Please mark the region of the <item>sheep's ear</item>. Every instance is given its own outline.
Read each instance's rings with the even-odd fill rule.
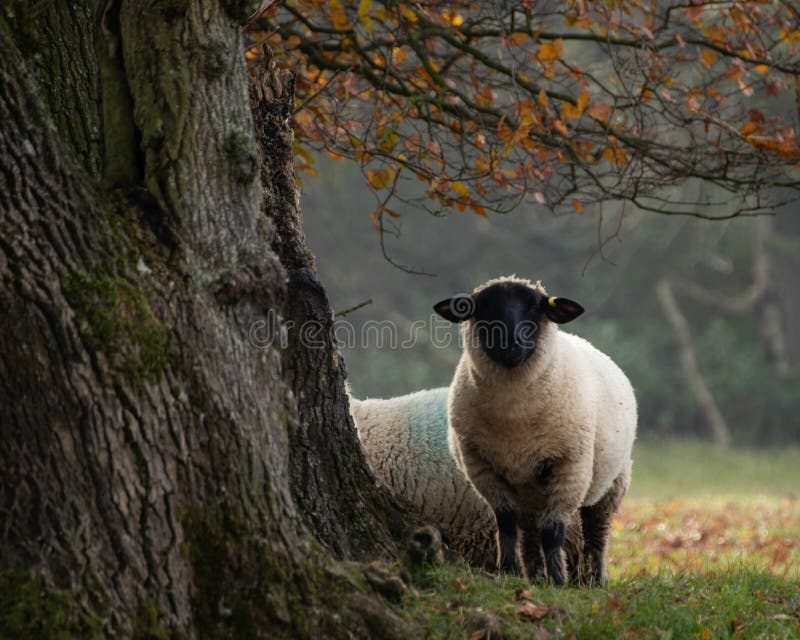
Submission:
[[[544,314],[552,321],[561,324],[569,322],[575,319],[584,313],[584,308],[578,303],[572,300],[566,298],[554,296],[546,299],[543,310]]]
[[[436,313],[448,321],[455,323],[459,323],[472,317],[475,310],[475,303],[473,297],[467,294],[460,294],[450,298],[445,299],[435,304],[433,308]]]

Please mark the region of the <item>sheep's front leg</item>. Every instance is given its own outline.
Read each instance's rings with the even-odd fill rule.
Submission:
[[[529,580],[542,579],[544,568],[550,580],[558,586],[565,585],[568,577],[565,551],[566,523],[573,520],[580,504],[580,497],[585,494],[585,482],[580,473],[576,473],[576,465],[570,464],[565,460],[545,460],[538,468],[534,477],[519,491],[518,502],[522,514],[523,544],[523,556]]]
[[[520,575],[520,566],[517,557],[517,544],[518,518],[516,510],[511,507],[500,507],[495,510],[495,515],[497,526],[498,568],[501,573],[506,573],[517,576]]]
[[[526,575],[529,580],[533,582],[538,581],[544,581],[546,577],[544,560],[542,555],[541,534],[537,520],[537,515],[532,513],[523,513],[520,522],[520,528],[522,532],[522,560]]]
[[[494,513],[497,526],[497,540],[498,556],[497,565],[500,572],[516,575],[520,575],[520,568],[517,556],[517,541],[518,519],[514,489],[484,460],[474,452],[464,448],[459,451],[459,460],[467,477],[481,497],[486,501]]]

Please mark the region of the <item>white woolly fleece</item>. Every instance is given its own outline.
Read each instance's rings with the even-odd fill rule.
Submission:
[[[447,387],[421,391],[396,398],[360,400],[350,397],[350,407],[367,460],[377,478],[397,496],[411,504],[424,521],[432,523],[440,529],[451,547],[463,555],[469,563],[488,568],[493,566],[495,557],[494,516],[455,464],[447,445],[447,399],[449,391]]]
[[[473,320],[464,321],[461,327],[464,349],[451,386],[448,409],[450,448],[457,462],[479,491],[493,507],[506,502],[532,502],[519,508],[532,508],[545,520],[564,517],[581,507],[594,504],[608,491],[617,476],[630,475],[631,453],[637,422],[636,402],[630,382],[614,362],[584,339],[559,330],[558,325],[543,317],[534,354],[518,368],[507,369],[492,361],[478,345]],[[543,462],[552,462],[556,479],[543,502],[542,494],[526,497],[524,491],[514,497],[508,485],[516,488],[535,485],[535,475]],[[541,284],[511,276],[490,281],[475,290],[479,290],[498,282],[519,282],[545,293]]]

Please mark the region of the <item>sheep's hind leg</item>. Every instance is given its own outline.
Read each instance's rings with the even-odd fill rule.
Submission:
[[[584,548],[582,526],[580,516],[580,511],[576,510],[571,517],[566,522],[566,528],[564,548],[569,582],[580,585],[583,581],[582,577],[584,568],[583,557]]]
[[[612,519],[626,492],[629,484],[630,472],[628,468],[615,479],[607,493],[596,504],[580,508],[584,541],[584,572],[583,581],[589,586],[604,584],[608,582],[607,555],[608,541]]]

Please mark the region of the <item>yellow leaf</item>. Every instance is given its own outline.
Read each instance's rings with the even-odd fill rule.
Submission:
[[[572,206],[574,207],[579,214],[583,214],[583,212],[584,212],[582,203],[578,200],[574,198],[571,201]]]
[[[563,54],[563,41],[559,38],[550,43],[543,43],[536,54],[537,59],[542,62],[551,62],[560,58]]]
[[[359,21],[363,24],[367,32],[371,34],[373,31],[373,25],[370,13],[372,6],[372,0],[360,0],[358,7],[357,13]]]
[[[388,152],[392,152],[397,142],[398,138],[398,134],[394,132],[391,132],[384,136],[383,136],[379,143],[379,148],[384,151]]]
[[[328,4],[330,11],[330,19],[334,28],[342,30],[346,30],[350,28],[350,24],[346,15],[344,6],[340,0],[329,0]]]
[[[451,184],[452,189],[460,195],[466,198],[469,194],[469,190],[467,186],[461,181],[456,181]]]
[[[445,9],[441,15],[444,20],[454,26],[459,26],[464,23],[464,19],[462,15],[454,11],[449,9]]]
[[[367,171],[367,178],[369,185],[378,190],[384,188],[392,181],[395,176],[395,170],[391,167],[385,167],[387,168],[375,169],[371,169]]]
[[[410,49],[408,46],[403,45],[398,47],[393,47],[392,52],[392,59],[395,64],[399,65],[403,63],[407,57]]]
[[[400,8],[401,13],[404,18],[410,22],[415,23],[418,21],[418,17],[416,13],[408,7],[405,3],[401,3]]]

